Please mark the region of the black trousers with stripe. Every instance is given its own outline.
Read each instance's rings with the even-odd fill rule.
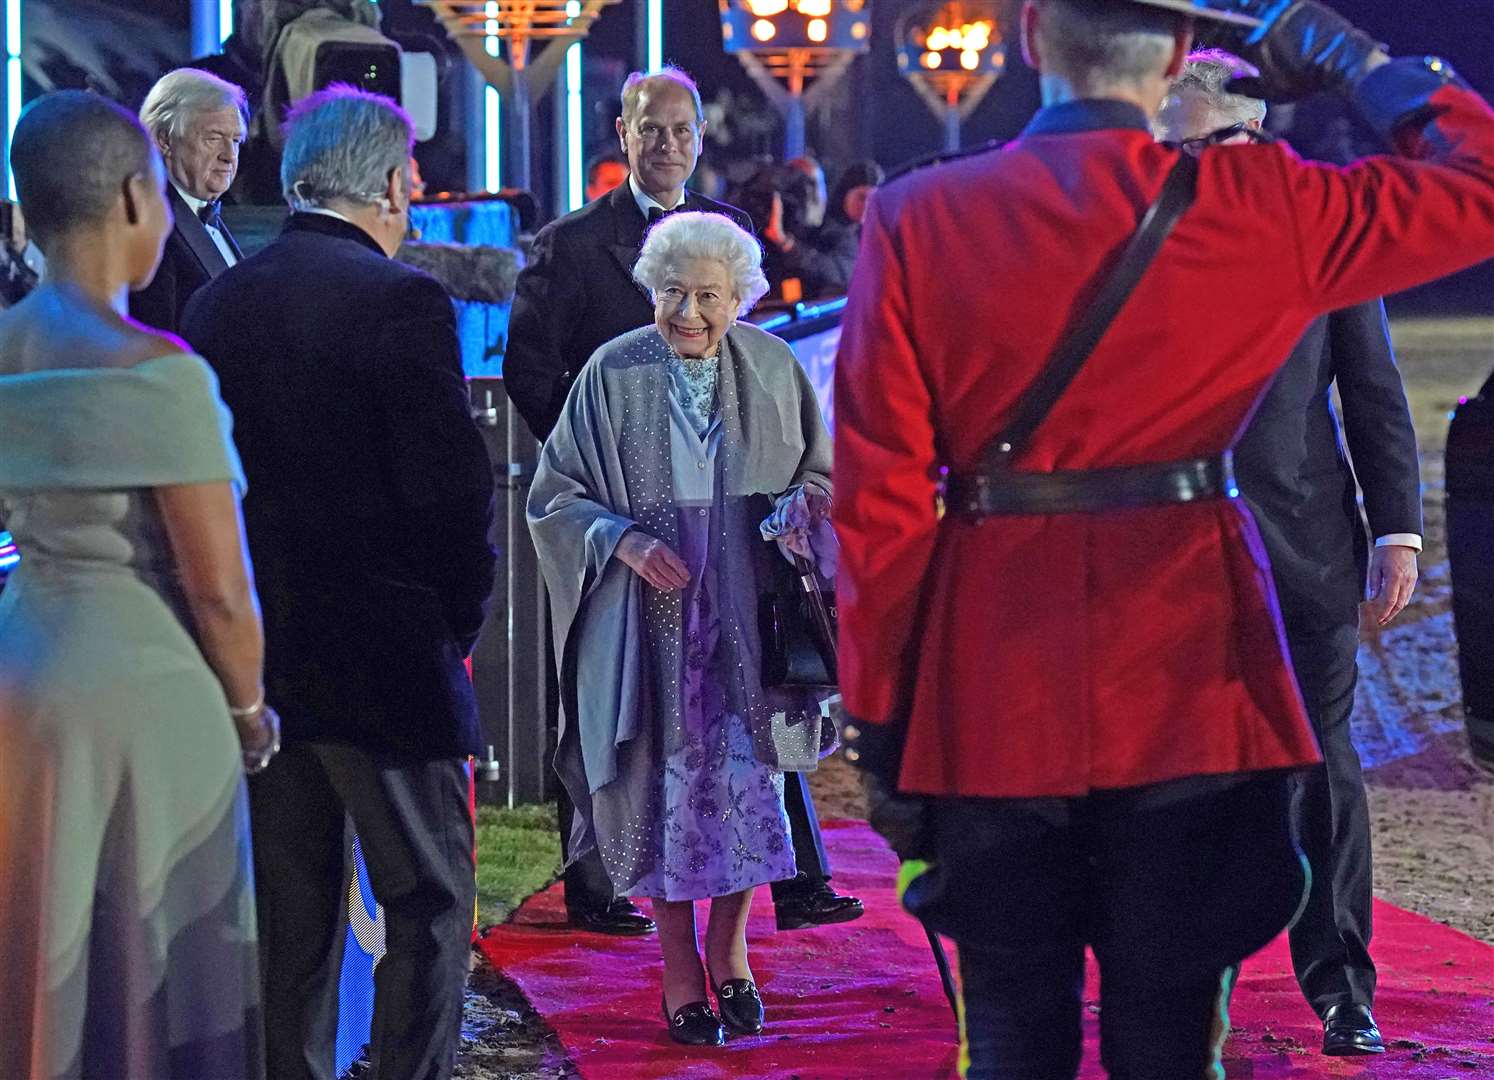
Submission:
[[[1079,1069],[1085,949],[1093,949],[1101,971],[1101,1056],[1112,1080],[1200,1080],[1217,1057],[1225,972],[1284,929],[1302,903],[1306,877],[1289,821],[1288,776],[1272,775],[1222,781],[1188,781],[1072,799],[946,799],[935,803],[936,864],[908,888],[904,902],[924,923],[954,939],[959,950],[970,1080],[1070,1080]]]

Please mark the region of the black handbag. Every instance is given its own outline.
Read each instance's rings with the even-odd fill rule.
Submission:
[[[792,567],[774,553],[775,568],[770,574],[769,588],[759,596],[758,625],[761,642],[761,676],[764,687],[824,688],[838,685],[836,646],[837,618],[834,592],[821,590],[814,568],[808,561],[796,555]]]

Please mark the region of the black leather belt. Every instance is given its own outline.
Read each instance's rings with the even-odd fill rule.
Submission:
[[[1064,470],[1052,472],[1024,472],[1002,469],[981,473],[947,473],[941,489],[947,514],[972,518],[1002,515],[1090,513],[1102,511],[1230,498],[1238,496],[1229,450],[1219,455],[1168,463],[1087,470]]]

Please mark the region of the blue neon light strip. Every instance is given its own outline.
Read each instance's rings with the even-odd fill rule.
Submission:
[[[578,41],[568,47],[566,58],[566,135],[567,210],[578,210],[585,202],[584,163],[583,159],[584,141],[582,99],[582,44]],[[579,0],[571,0],[567,5],[567,14],[572,18],[580,14],[581,6]]]
[[[234,0],[218,0],[218,38],[220,46],[233,33],[234,27]]]
[[[797,319],[806,320],[834,313],[842,310],[848,305],[848,297],[844,296],[810,306],[803,303],[796,304],[795,313]]]
[[[490,85],[484,87],[484,188],[490,192],[497,192],[502,188],[501,171],[501,148],[502,144],[501,99],[496,89]],[[490,56],[499,56],[498,21],[498,5],[496,0],[488,0],[485,9],[485,49]]]
[[[657,70],[663,66],[663,31],[662,0],[647,0],[647,66],[649,70]]]
[[[20,561],[20,555],[9,532],[0,531],[0,573],[7,572],[15,567]]]
[[[22,12],[23,0],[3,0],[5,7],[5,115],[4,167],[8,180],[8,198],[13,201],[17,199],[15,184],[8,165],[11,139],[20,115],[22,103]]]
[[[784,328],[796,322],[810,320],[842,311],[847,306],[848,298],[843,296],[816,304],[797,303],[792,312],[783,312],[756,324],[760,329],[770,332]]]
[[[501,100],[496,90],[490,85],[484,87],[484,145],[485,149],[484,170],[484,188],[489,192],[498,192],[501,188]]]

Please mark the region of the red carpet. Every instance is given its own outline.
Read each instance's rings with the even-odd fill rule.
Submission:
[[[562,894],[558,885],[526,902],[512,923],[493,929],[480,943],[488,959],[515,981],[556,1032],[586,1080],[642,1080],[934,1078],[954,1076],[957,1052],[952,1014],[943,996],[923,932],[897,905],[894,891],[895,859],[863,822],[834,821],[823,828],[839,888],[864,898],[868,914],[856,922],[808,931],[774,934],[767,893],[756,903],[750,933],[754,964],[770,1019],[764,1036],[734,1039],[723,1049],[691,1050],[669,1042],[659,1007],[660,963],[657,941],[575,933],[564,927]],[[1250,961],[1235,995],[1227,1060],[1230,1080],[1337,1078],[1440,1080],[1449,1077],[1494,1077],[1494,949],[1410,913],[1378,904],[1375,947],[1382,977],[1376,1013],[1393,1049],[1381,1059],[1326,1059],[1316,1052],[1320,1037],[1315,1019],[1298,995],[1283,940]],[[1091,1008],[1083,1078],[1101,1077]],[[1089,998],[1096,998],[1092,969]]]

